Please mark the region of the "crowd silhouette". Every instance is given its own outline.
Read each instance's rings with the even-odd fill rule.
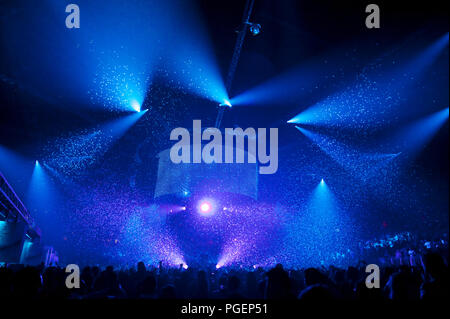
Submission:
[[[301,269],[286,269],[280,264],[268,269],[258,268],[246,269],[239,267],[230,267],[203,269],[191,267],[185,269],[181,267],[165,267],[161,264],[155,267],[146,266],[143,262],[139,262],[136,268],[118,269],[108,266],[103,269],[97,266],[85,266],[80,272],[80,288],[66,288],[66,279],[68,274],[63,267],[55,266],[47,267],[43,266],[5,265],[0,268],[0,297],[56,298],[71,299],[184,299],[188,298],[209,299],[271,299],[332,300],[436,300],[448,297],[448,268],[445,253],[430,250],[420,257],[420,262],[414,264],[380,266],[380,288],[368,288],[365,283],[367,276],[365,264],[361,262],[357,267],[338,268],[333,266]]]

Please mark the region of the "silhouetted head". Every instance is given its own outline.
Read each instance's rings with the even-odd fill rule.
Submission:
[[[435,279],[438,279],[444,276],[446,269],[446,267],[443,259],[442,256],[437,253],[430,252],[430,253],[425,254],[422,259],[422,262],[425,272],[430,275]]]
[[[373,289],[368,288],[365,282],[365,280],[361,280],[356,286],[356,296],[358,300],[382,300],[383,298],[382,290],[380,289]]]
[[[140,292],[141,294],[150,295],[154,293],[155,291],[156,285],[156,281],[154,277],[152,276],[147,276],[142,282],[140,286]]]
[[[230,291],[235,291],[239,289],[240,285],[240,279],[236,276],[231,276],[228,280],[228,287]]]
[[[347,280],[354,282],[358,281],[358,269],[354,267],[350,266],[347,270]]]
[[[309,286],[323,283],[323,276],[320,271],[315,268],[309,268],[305,270],[304,274],[304,278],[306,286]]]
[[[98,266],[94,266],[93,268],[92,266],[92,272],[94,276],[97,276],[100,272],[100,268]]]
[[[345,272],[342,270],[337,270],[335,274],[335,282],[338,284],[344,283],[345,281]]]
[[[410,279],[407,273],[402,272],[398,272],[398,273],[393,274],[391,278],[392,282],[392,285],[390,293],[390,298],[396,300],[407,300],[408,298],[409,279]]]
[[[138,261],[137,267],[137,271],[140,272],[145,272],[146,270],[146,268],[144,262],[140,261],[139,263]]]

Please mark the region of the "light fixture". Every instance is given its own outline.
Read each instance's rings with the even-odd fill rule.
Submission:
[[[253,36],[257,36],[261,31],[261,25],[257,23],[250,23],[250,27],[249,28],[250,32]]]

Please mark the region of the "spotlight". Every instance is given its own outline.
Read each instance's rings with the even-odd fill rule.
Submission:
[[[224,100],[224,102],[218,105],[222,107],[224,106],[227,106],[231,108],[232,106],[229,100]]]
[[[182,267],[185,269],[188,269],[188,265],[184,264],[183,265]]]
[[[39,163],[37,159],[35,162],[36,167],[38,164],[39,166]]]
[[[321,184],[324,184],[325,183],[323,177],[321,180]]]
[[[134,111],[139,112],[141,112],[141,105],[135,100],[134,99],[131,103],[131,107],[132,107]]]
[[[197,212],[204,216],[209,216],[216,212],[216,204],[213,199],[207,198],[203,198],[205,199],[200,200],[197,205]]]
[[[180,208],[182,209],[180,210],[185,211],[186,209],[186,207],[184,206]]]
[[[249,28],[250,32],[253,36],[257,36],[261,31],[261,25],[256,23],[251,23]]]
[[[217,269],[221,268],[221,265],[217,264],[216,266],[216,270]]]
[[[208,213],[211,209],[211,204],[207,203],[209,202],[205,202],[200,205],[200,210],[205,213]]]

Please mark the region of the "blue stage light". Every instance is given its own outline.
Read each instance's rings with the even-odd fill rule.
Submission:
[[[447,47],[449,43],[449,33],[446,33],[438,38],[414,59],[408,66],[409,67],[415,70],[416,73],[420,72],[427,67],[429,67],[443,51]]]
[[[28,182],[33,171],[35,167],[33,165],[33,161],[1,145],[0,146],[0,171],[9,182],[11,182],[17,194],[24,194],[27,192]]]
[[[334,137],[319,133],[304,127],[296,126],[295,127],[314,143],[324,152],[340,165],[362,181],[372,181],[376,177],[382,177],[386,178],[388,175],[381,173],[393,164],[393,160],[399,155],[391,152],[387,153],[379,152],[386,148],[384,146],[381,150],[378,146],[370,151],[365,148],[358,147],[353,145],[342,142]],[[388,150],[392,150],[391,146]]]
[[[164,52],[169,76],[183,88],[194,94],[215,102],[219,104],[228,98],[228,93],[219,68],[209,36],[202,17],[198,15],[197,7],[190,1],[168,1],[170,8],[167,8],[171,15],[170,21],[177,21],[177,23],[169,23],[165,26],[163,33],[167,39],[162,41],[165,46]],[[184,27],[179,28],[180,24]]]
[[[209,212],[211,209],[211,205],[209,203],[205,202],[206,203],[202,203],[200,207],[201,211],[205,213]]]
[[[227,106],[231,108],[232,106],[232,105],[229,100],[223,100],[225,101],[218,106]]]
[[[47,170],[45,169],[45,165],[36,160],[35,164],[25,197],[27,207],[43,231],[45,231],[54,235],[58,234],[61,230],[57,214],[58,209],[62,205],[61,200],[62,198],[59,190],[51,176],[47,174]]]
[[[417,121],[401,129],[391,140],[392,148],[399,148],[413,154],[421,150],[434,136],[439,130],[449,119],[449,107],[443,109]]]
[[[141,105],[135,100],[134,99],[131,103],[131,107],[137,112],[141,112]]]
[[[115,140],[116,140],[123,136],[127,130],[131,128],[148,110],[137,111],[137,114],[129,114],[125,116],[108,123],[102,126],[101,130],[107,134]]]
[[[84,130],[79,134],[73,134],[69,137],[60,139],[53,144],[50,144],[52,155],[44,158],[45,163],[57,171],[62,173],[67,176],[73,174],[77,174],[81,171],[94,163],[103,156],[112,145],[118,140],[141,118],[145,115],[148,110],[146,109],[139,112],[128,113],[121,117],[100,125],[92,129]]]
[[[342,61],[342,54],[333,54],[335,55],[324,57],[317,57],[307,61],[297,67],[291,68],[287,71],[253,87],[248,89],[232,98],[232,104],[235,106],[244,106],[259,107],[273,105],[278,105],[281,107],[287,107],[298,104],[301,101],[305,101],[314,92],[321,88],[321,83],[332,74],[337,73],[342,68],[348,69],[347,62]],[[327,91],[320,90],[320,95],[324,94]],[[328,63],[323,63],[324,58]]]
[[[256,23],[252,23],[254,24],[251,24],[249,29],[251,34],[254,36],[258,35],[261,31],[261,25]]]
[[[448,32],[435,41],[424,50],[419,52],[414,58],[398,65],[394,69],[384,72],[382,67],[366,73],[353,83],[327,96],[323,99],[305,109],[300,113],[286,122],[290,123],[342,127],[372,127],[386,125],[394,118],[417,112],[420,108],[420,104],[412,105],[417,103],[412,97],[426,92],[427,85],[434,87],[440,84],[436,82],[421,83],[426,70],[432,66],[439,56],[448,45]],[[440,99],[440,94],[436,92],[432,99]],[[411,99],[409,103],[404,103],[407,99]]]
[[[208,199],[203,199],[205,200],[201,200],[198,205],[198,209],[199,213],[206,216],[211,214],[214,213],[215,209],[215,205],[212,201]]]

